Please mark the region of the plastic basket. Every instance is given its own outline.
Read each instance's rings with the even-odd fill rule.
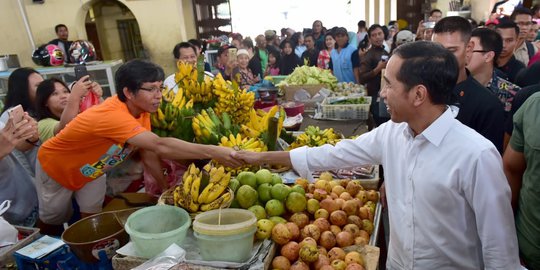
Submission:
[[[369,115],[370,110],[371,98],[370,96],[363,96],[367,103],[365,104],[330,104],[337,100],[346,99],[344,100],[359,98],[355,96],[351,96],[349,97],[329,97],[325,98],[321,105],[322,113],[322,117],[326,119],[350,119],[367,120]]]

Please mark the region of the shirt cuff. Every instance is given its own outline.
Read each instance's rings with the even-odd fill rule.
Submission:
[[[313,182],[313,177],[310,170],[309,169],[307,156],[309,148],[305,146],[303,147],[294,149],[289,152],[290,154],[290,159],[294,169],[300,176],[300,177],[308,179],[311,182]]]

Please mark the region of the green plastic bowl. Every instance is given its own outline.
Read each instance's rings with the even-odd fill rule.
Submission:
[[[159,205],[141,209],[130,215],[125,225],[125,230],[130,236],[135,248],[137,255],[144,258],[151,258],[160,253],[174,243],[180,245],[183,241],[191,224],[191,219],[187,211],[178,207],[166,205]]]

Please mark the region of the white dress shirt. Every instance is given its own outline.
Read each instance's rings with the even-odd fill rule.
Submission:
[[[451,109],[447,110],[425,130],[415,137],[406,123],[387,122],[376,129],[353,140],[343,140],[335,146],[327,145],[316,148],[298,148],[290,152],[292,164],[299,174],[305,177],[311,172],[339,168],[349,168],[367,164],[383,164],[385,171],[385,183],[390,225],[390,238],[387,269],[520,269],[517,240],[510,200],[511,196],[510,189],[502,169],[502,160],[494,145],[482,136],[455,119]]]

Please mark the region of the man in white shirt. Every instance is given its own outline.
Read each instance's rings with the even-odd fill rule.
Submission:
[[[449,105],[454,102],[453,92],[458,76],[458,62],[453,54],[436,43],[420,41],[399,46],[388,62],[384,79],[386,83],[381,92],[392,120],[353,140],[343,140],[335,146],[327,145],[315,148],[302,147],[288,152],[237,152],[232,155],[249,163],[265,163],[290,165],[304,177],[311,177],[311,172],[340,168],[349,168],[367,164],[382,164],[385,169],[386,195],[389,212],[390,236],[387,263],[389,269],[520,269],[516,233],[510,199],[510,190],[502,169],[501,157],[492,143],[454,118],[456,114]]]
[[[177,62],[185,62],[192,65],[196,68],[198,54],[197,49],[193,44],[186,42],[181,42],[174,46],[173,53],[174,57]],[[166,86],[171,89],[176,93],[178,89],[177,84],[175,80],[175,74],[173,73],[166,78],[163,83],[165,87]],[[205,76],[214,77],[211,73],[205,71]]]

